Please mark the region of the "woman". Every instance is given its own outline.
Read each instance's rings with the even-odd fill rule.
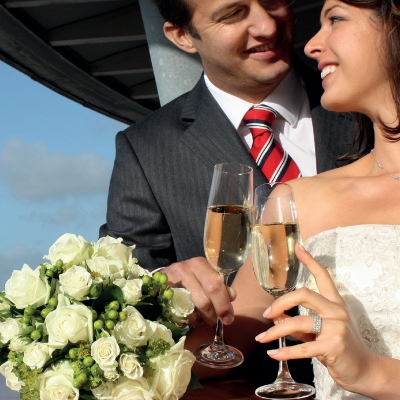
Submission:
[[[313,361],[318,399],[400,399],[400,72],[400,0],[326,0],[321,15],[321,29],[306,46],[306,54],[317,61],[323,81],[324,93],[320,101],[325,108],[335,111],[350,111],[364,114],[370,121],[364,117],[364,155],[352,164],[309,178],[291,181],[297,203],[299,222],[304,246],[309,252],[298,246],[296,253],[312,275],[306,282],[307,288],[302,288],[278,299],[264,312],[264,317],[275,320],[291,307],[302,305],[303,315],[291,318],[286,316],[284,321],[256,337],[259,342],[266,343],[285,335],[291,335],[303,340],[303,344],[268,352],[271,357],[278,360],[315,357]],[[318,319],[311,314],[321,316],[322,325],[319,330]]]

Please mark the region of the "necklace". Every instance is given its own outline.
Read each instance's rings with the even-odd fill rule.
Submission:
[[[392,174],[385,170],[381,163],[378,162],[375,157],[374,153],[374,149],[372,149],[371,152],[375,161],[376,165],[385,172],[391,176],[394,180],[399,181],[400,181],[400,177],[398,175]]]

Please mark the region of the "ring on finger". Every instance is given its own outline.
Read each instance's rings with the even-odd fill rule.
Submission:
[[[313,326],[312,333],[317,335],[318,334],[321,332],[322,324],[322,318],[318,315],[314,315],[313,318]]]

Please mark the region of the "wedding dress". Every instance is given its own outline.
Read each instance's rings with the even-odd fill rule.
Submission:
[[[400,359],[400,226],[392,225],[359,225],[338,228],[322,232],[307,239],[304,246],[320,264],[327,268],[338,290],[348,305],[357,324],[362,337],[367,346],[380,355]],[[319,400],[361,400],[367,397],[345,391],[334,382],[323,365],[317,359],[313,359],[313,364],[315,376],[316,396]],[[314,278],[306,271],[305,276],[305,285],[311,289],[317,290]],[[306,310],[302,308],[301,313],[306,314]]]

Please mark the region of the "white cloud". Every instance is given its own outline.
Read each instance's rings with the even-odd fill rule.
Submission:
[[[105,222],[106,208],[101,204],[93,204],[91,201],[91,207],[87,208],[84,204],[76,202],[59,206],[55,210],[51,209],[44,210],[42,209],[36,209],[27,214],[21,216],[20,219],[31,225],[45,228],[50,226],[61,227],[72,232],[84,230],[94,225],[99,227],[103,223]],[[96,220],[98,224],[94,224]],[[89,242],[94,238],[90,238]]]
[[[70,196],[86,196],[101,193],[107,193],[112,166],[111,161],[91,153],[84,153],[74,156],[59,152],[50,153],[43,143],[31,143],[19,138],[12,138],[3,145],[3,150],[0,154],[0,177],[9,188],[15,197],[33,200],[55,198],[64,198]]]

